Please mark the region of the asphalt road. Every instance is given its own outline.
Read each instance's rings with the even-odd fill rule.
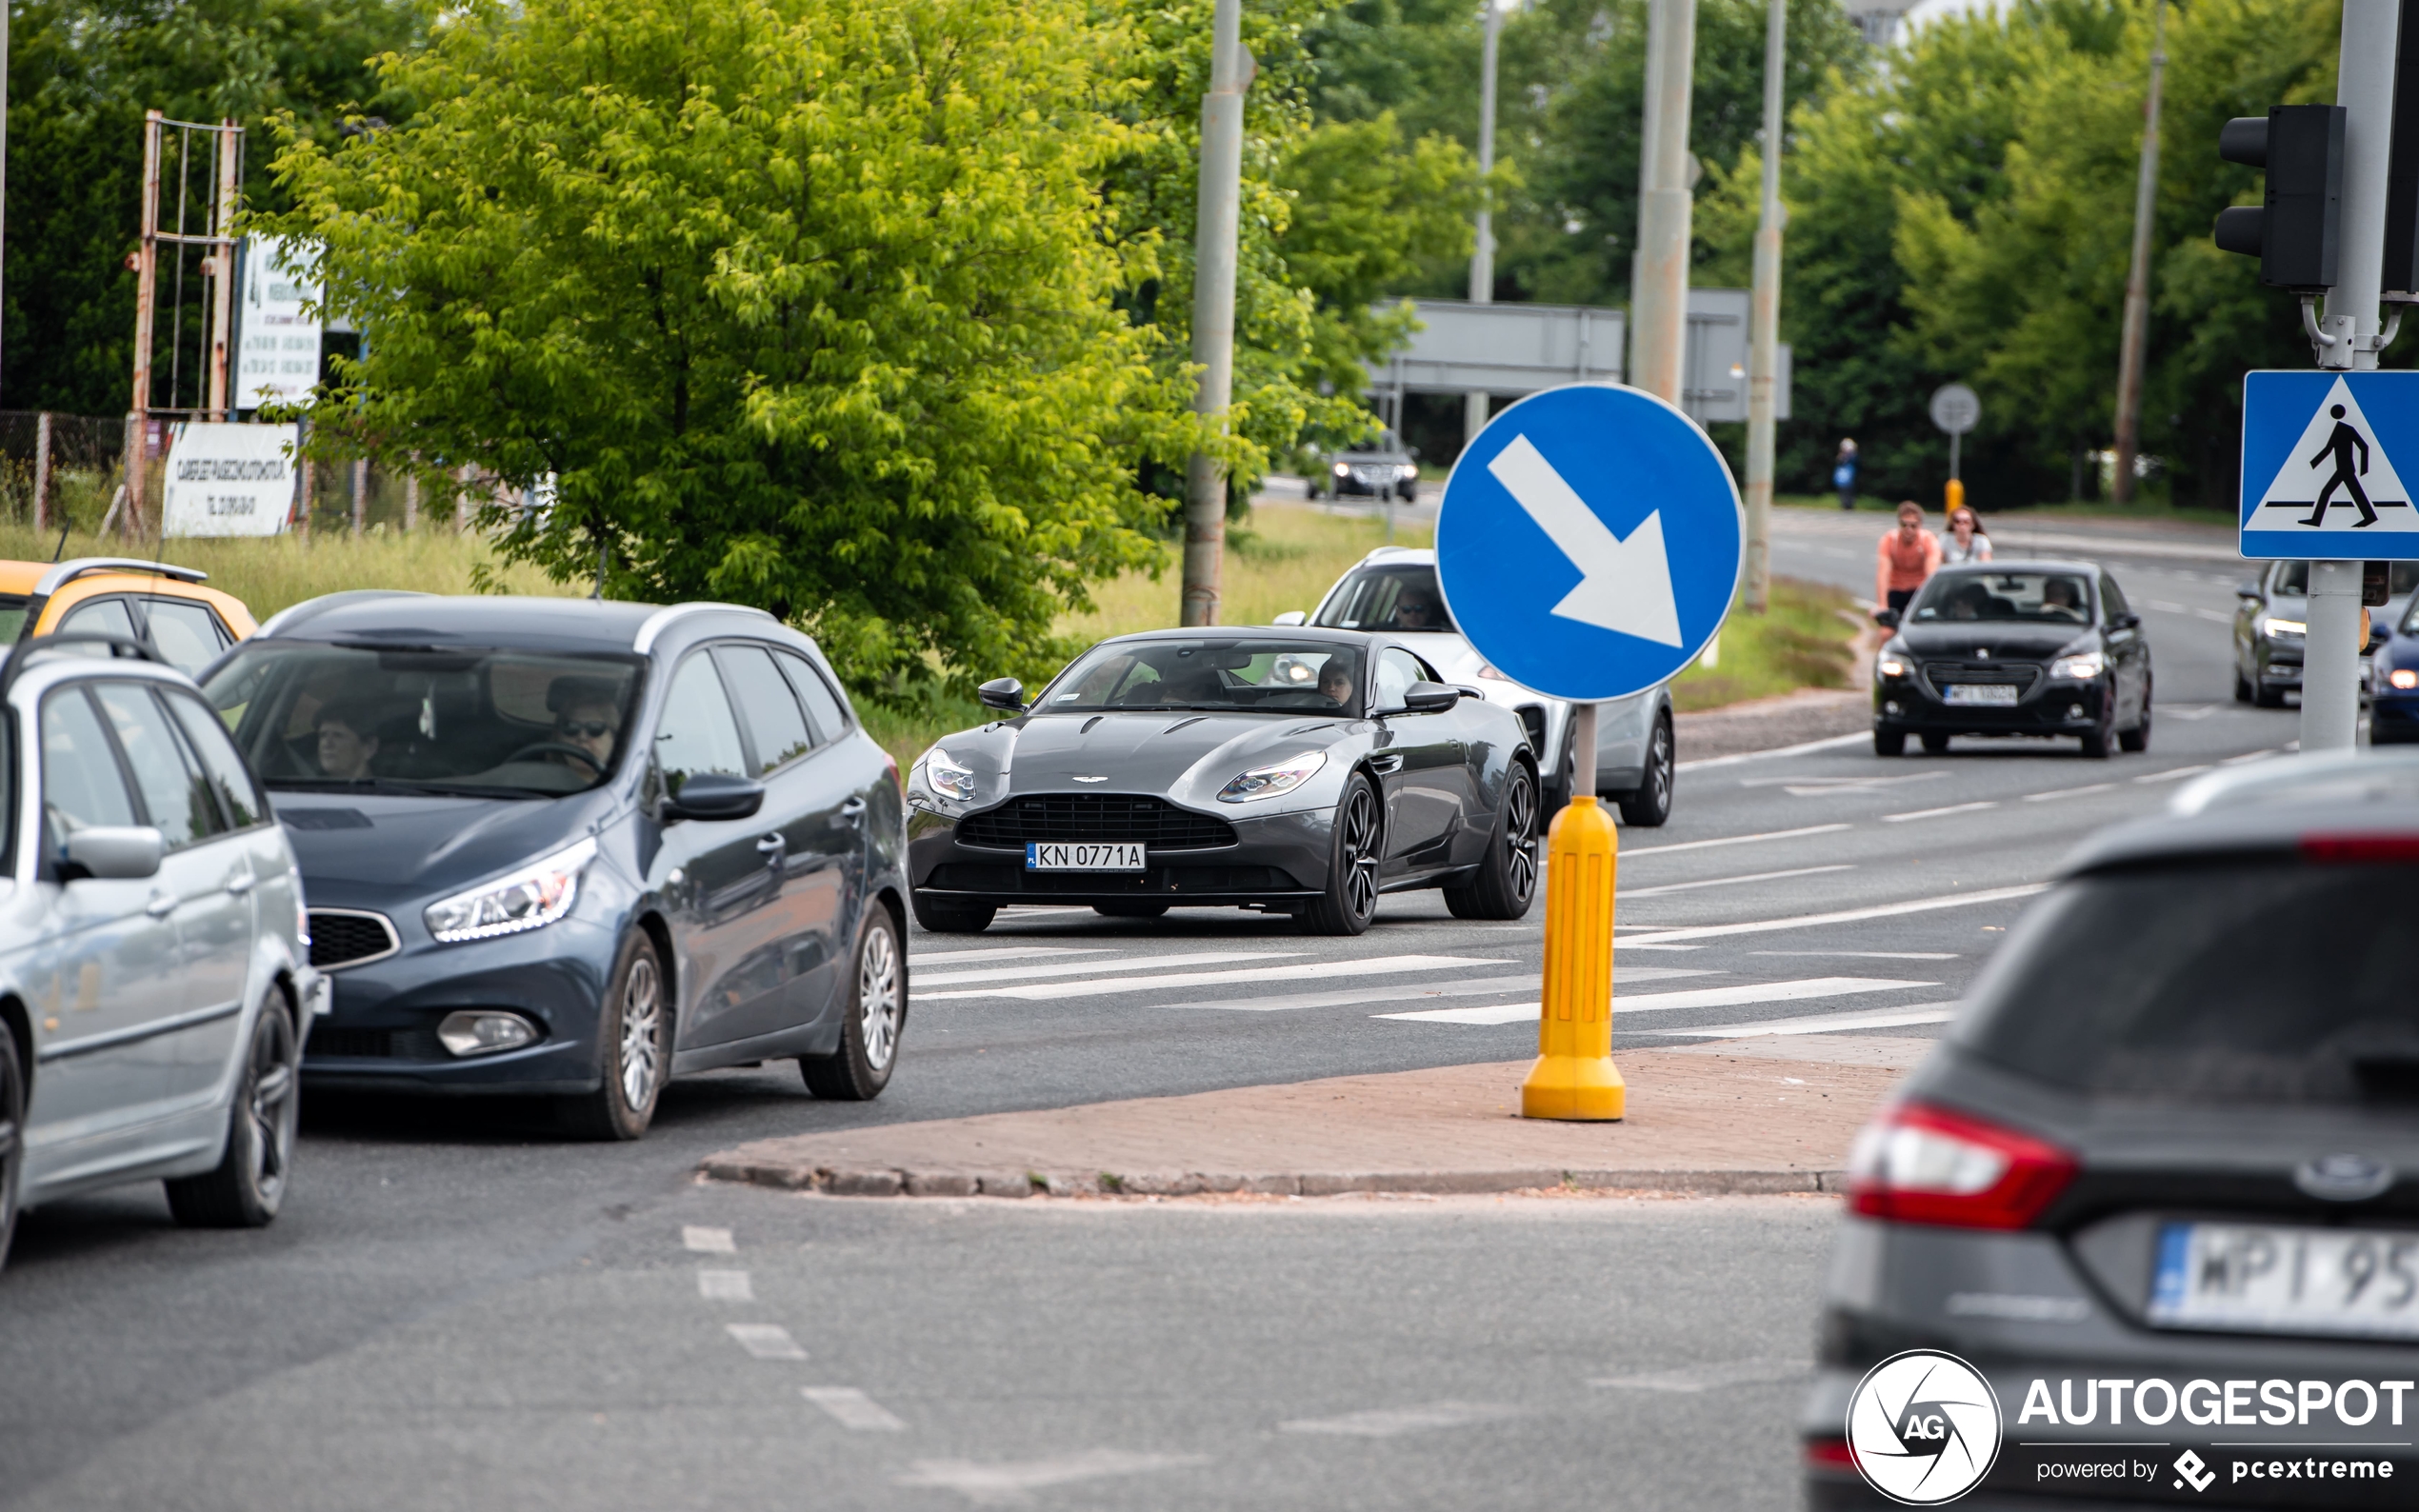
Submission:
[[[694,1182],[699,1158],[752,1137],[1532,1054],[1542,907],[1520,925],[1465,925],[1418,893],[1388,900],[1367,936],[1321,941],[1261,915],[1202,912],[1140,923],[1046,908],[1010,912],[983,937],[913,937],[916,994],[901,1072],[876,1104],[818,1104],[785,1065],[676,1083],[643,1144],[569,1145],[528,1105],[311,1101],[289,1209],[265,1234],[180,1232],[154,1188],[101,1195],[28,1215],[0,1288],[0,1505],[31,1507],[663,1506],[1249,1505],[1463,1507],[1527,1500],[1646,1507],[1786,1504],[1793,1495],[1787,1430],[1829,1209],[1814,1201],[1082,1205],[818,1201]],[[2112,533],[2107,558],[2149,623],[2160,707],[2150,753],[2089,763],[2061,744],[1962,741],[1946,755],[1877,760],[1866,743],[1709,762],[1684,771],[1672,823],[1622,835],[1617,1045],[1637,1046],[1786,1019],[1799,1031],[1930,1034],[2068,847],[2098,826],[2152,811],[2192,775],[2287,749],[2298,717],[2232,705],[2225,649],[2236,571],[2151,533],[2129,545]],[[1877,518],[1788,515],[1776,543],[1776,569],[1869,588]],[[730,1252],[685,1248],[685,1228],[730,1232]]]

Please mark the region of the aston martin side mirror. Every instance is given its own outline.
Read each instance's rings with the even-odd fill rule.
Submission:
[[[987,682],[977,688],[978,701],[987,707],[1013,714],[1025,713],[1024,690],[1019,680],[1006,677]]]
[[[1446,712],[1454,707],[1463,695],[1459,687],[1429,682],[1413,682],[1405,692],[1402,709],[1387,711],[1419,714]]]

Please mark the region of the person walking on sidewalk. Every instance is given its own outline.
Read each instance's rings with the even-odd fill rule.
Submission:
[[[1939,540],[1924,528],[1924,510],[1912,501],[1903,501],[1897,508],[1897,527],[1884,534],[1879,542],[1875,603],[1902,615],[1913,595],[1941,565],[1942,551]]]
[[[1844,511],[1854,508],[1855,486],[1859,463],[1859,450],[1857,443],[1851,438],[1844,438],[1840,444],[1832,474],[1832,483],[1838,493],[1840,507]]]
[[[1949,528],[1941,541],[1941,565],[1949,566],[1990,562],[1993,554],[1991,543],[1980,527],[1977,515],[1969,507],[1960,506],[1949,513]]]

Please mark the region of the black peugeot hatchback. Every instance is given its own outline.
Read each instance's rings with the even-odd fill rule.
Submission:
[[[603,1139],[642,1134],[671,1074],[793,1056],[817,1097],[875,1097],[892,1073],[907,1008],[903,811],[895,764],[864,730],[813,642],[759,611],[710,603],[674,606],[365,592],[312,601],[278,615],[208,671],[202,685],[267,786],[305,874],[313,963],[333,978],[333,1011],[314,1028],[303,1070],[307,1088],[554,1096],[570,1129]]]
[[[1878,653],[1875,666],[1873,741],[1877,755],[1902,755],[1910,733],[1937,754],[1957,735],[2075,737],[2089,758],[2147,749],[2151,729],[2152,667],[2141,622],[2109,571],[2089,562],[2042,560],[1972,565],[1941,569],[1928,581],[1899,618],[1881,616],[1896,632]]]
[[[1811,1503],[1824,1508],[1948,1501],[1982,1507],[2163,1502],[2255,1507],[2410,1507],[2419,1496],[2419,939],[2409,902],[2419,889],[2419,754],[2279,760],[2202,780],[2163,816],[2088,842],[1980,978],[1944,1040],[1858,1138],[1825,1292],[1816,1382],[1802,1424]],[[1873,1391],[1895,1373],[1910,1385]]]

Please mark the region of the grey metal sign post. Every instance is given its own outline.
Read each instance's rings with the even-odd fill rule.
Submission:
[[[1961,483],[1960,445],[1962,436],[1976,427],[1981,411],[1979,399],[1970,388],[1961,383],[1950,383],[1936,389],[1929,399],[1929,417],[1936,428],[1949,434],[1950,441],[1950,480]]]

